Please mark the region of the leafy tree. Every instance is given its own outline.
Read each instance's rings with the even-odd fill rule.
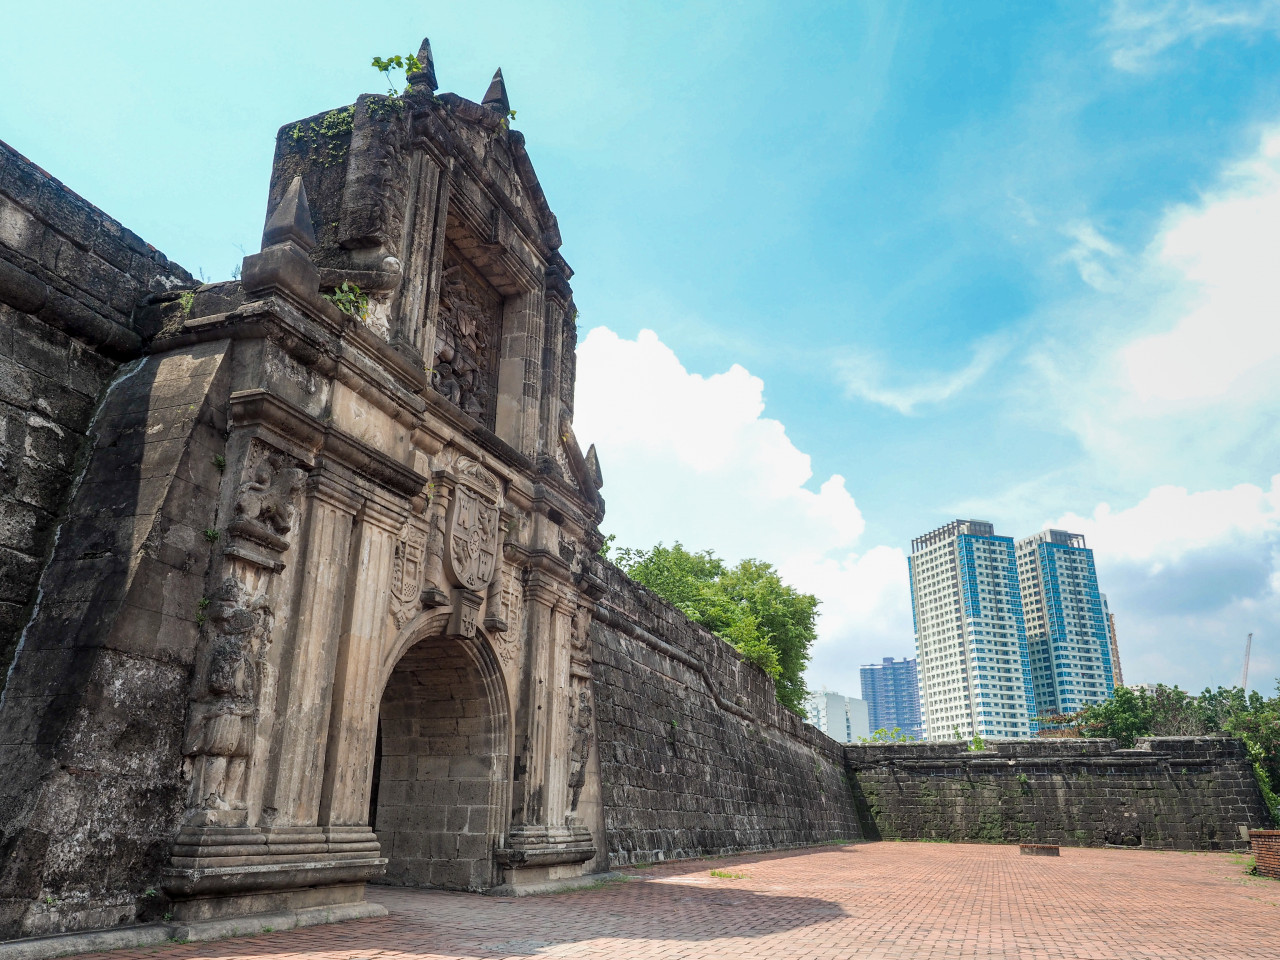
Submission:
[[[730,568],[710,550],[690,552],[678,542],[668,548],[661,543],[649,550],[624,548],[617,551],[617,564],[630,576],[678,608],[693,621],[703,625],[730,643],[750,662],[760,667],[774,679],[779,701],[794,712],[802,713],[802,702],[807,692],[802,677],[810,658],[809,649],[816,636],[817,598],[783,583],[772,565],[749,558]]]
[[[1140,736],[1195,736],[1221,732],[1240,737],[1244,743],[1261,789],[1274,819],[1280,820],[1280,686],[1277,681],[1277,696],[1268,699],[1255,691],[1247,694],[1242,688],[1206,688],[1198,697],[1176,687],[1157,686],[1154,695],[1121,687],[1107,701],[1089,706],[1074,714],[1047,718],[1046,727],[1072,730],[1079,736],[1116,738],[1123,747],[1132,747]]]

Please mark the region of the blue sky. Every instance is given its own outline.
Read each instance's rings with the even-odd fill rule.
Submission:
[[[259,239],[275,129],[382,87],[369,58],[412,50],[429,34],[442,88],[479,99],[495,67],[503,67],[517,120],[564,234],[583,330],[577,433],[599,444],[610,511],[605,526],[630,545],[673,541],[771,560],[824,603],[812,681],[856,694],[858,664],[913,650],[904,555],[911,537],[959,515],[993,520],[1009,536],[1066,523],[1089,537],[1117,622],[1127,682],[1237,683],[1245,632],[1255,630],[1253,684],[1269,690],[1280,663],[1280,287],[1280,3],[1046,2],[1023,3],[486,3],[338,3],[163,5],[44,4],[5,14],[20,43],[0,63],[0,136],[194,272],[221,280]]]

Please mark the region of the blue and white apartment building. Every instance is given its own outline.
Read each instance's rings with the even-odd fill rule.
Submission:
[[[1037,730],[1035,701],[1014,540],[995,534],[992,523],[972,520],[957,520],[913,540],[909,561],[922,713],[928,740],[984,738],[1005,739],[1031,737]]]
[[[1035,699],[1041,716],[1072,713],[1088,705],[1108,699],[1114,691],[1119,665],[1106,603],[1099,591],[1093,553],[1086,545],[1084,536],[1052,528],[1017,541],[1016,550]]]
[[[1118,652],[1098,583],[1093,555],[1082,535],[1052,529],[1018,540],[996,535],[991,522],[957,520],[913,540],[909,564],[923,722],[927,739],[1030,737],[1038,731],[1038,718],[1077,711],[1112,696],[1119,671]]]

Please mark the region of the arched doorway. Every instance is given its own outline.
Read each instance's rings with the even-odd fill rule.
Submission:
[[[482,638],[428,637],[411,646],[392,670],[381,699],[369,818],[388,863],[383,884],[485,890],[499,881],[494,851],[505,827],[508,796],[510,741],[509,709],[500,669],[488,644]]]

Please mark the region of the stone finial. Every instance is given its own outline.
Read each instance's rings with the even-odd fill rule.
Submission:
[[[269,217],[264,231],[262,243],[263,248],[290,241],[308,253],[317,243],[302,176],[296,176],[287,189],[284,196]]]
[[[420,69],[406,74],[406,81],[415,88],[424,88],[430,92],[434,92],[438,86],[429,38],[424,38],[417,54],[417,58],[420,64]]]
[[[495,72],[481,105],[500,111],[505,115],[510,111],[510,105],[501,68]]]

